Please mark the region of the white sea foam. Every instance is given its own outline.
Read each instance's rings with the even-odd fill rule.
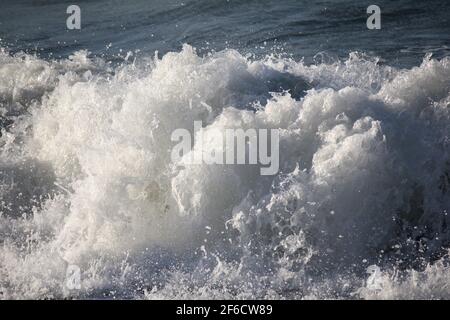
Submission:
[[[354,53],[347,60],[313,65],[272,57],[252,62],[232,49],[201,57],[187,44],[181,51],[115,68],[80,51],[67,60],[49,62],[27,55],[0,54],[0,96],[2,123],[0,170],[0,298],[96,297],[155,298],[350,298],[427,298],[450,297],[445,253],[450,240],[447,228],[449,216],[450,58],[436,60],[426,57],[421,66],[406,71],[379,65],[377,61]],[[179,165],[170,162],[172,130],[184,127],[192,132],[194,121],[203,121],[202,133],[207,137],[227,128],[280,129],[280,173],[275,176],[262,176],[257,165]],[[64,285],[67,265],[79,265],[81,272],[81,290],[71,290]],[[366,268],[376,264],[380,271],[368,276]],[[367,285],[367,278],[377,283],[377,289]],[[203,148],[215,141],[206,137]]]

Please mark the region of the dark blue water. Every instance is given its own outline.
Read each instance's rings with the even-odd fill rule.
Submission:
[[[191,44],[201,51],[220,50],[227,48],[237,49],[241,52],[262,55],[273,52],[281,52],[311,61],[317,53],[325,52],[332,56],[345,57],[350,51],[360,51],[383,58],[391,65],[409,66],[418,64],[426,53],[431,52],[438,58],[450,54],[450,1],[385,1],[359,1],[337,0],[333,1],[253,0],[133,0],[127,1],[101,0],[58,1],[54,0],[3,0],[0,12],[0,37],[4,46],[8,46],[12,51],[38,52],[42,56],[66,56],[76,50],[87,49],[96,55],[101,55],[112,59],[129,51],[139,50],[143,53],[178,51],[183,43]],[[71,4],[80,5],[82,16],[82,30],[67,30],[66,25],[66,8]],[[368,30],[366,26],[366,7],[375,3],[381,8],[382,30]]]

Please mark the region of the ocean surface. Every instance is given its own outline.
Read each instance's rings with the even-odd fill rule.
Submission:
[[[127,299],[450,299],[450,216],[450,1],[331,1],[153,0],[107,1],[1,0],[0,21],[0,299],[48,298]],[[257,165],[185,165],[171,162],[171,132],[180,128],[211,137],[227,128],[280,129],[280,171],[274,176],[262,176]],[[73,3],[81,7],[81,30],[66,29],[66,8]],[[366,8],[373,3],[381,8],[381,30],[368,30]],[[201,120],[204,127],[195,132],[192,123]],[[214,148],[211,138],[203,146]]]

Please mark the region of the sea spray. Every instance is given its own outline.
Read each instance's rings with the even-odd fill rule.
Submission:
[[[11,122],[1,130],[0,294],[2,298],[108,297],[117,298],[321,298],[449,297],[447,264],[449,191],[450,59],[435,60],[427,56],[419,67],[402,70],[380,65],[376,60],[352,53],[347,60],[312,65],[281,58],[250,60],[232,49],[200,57],[192,47],[185,45],[180,52],[172,52],[146,63],[111,67],[100,59],[90,58],[87,52],[78,52],[67,60],[47,61],[24,54],[0,53],[0,90],[2,115]],[[194,121],[202,121],[204,132],[229,128],[279,130],[279,172],[272,176],[261,175],[258,166],[246,165],[173,164],[170,157],[174,142],[169,138],[175,129],[184,128],[194,135]],[[381,271],[376,282],[383,290],[358,290],[367,286],[367,268],[375,264]],[[80,269],[79,289],[68,288],[66,276],[72,265]],[[274,87],[274,79],[283,79]],[[203,148],[212,148],[206,140]]]

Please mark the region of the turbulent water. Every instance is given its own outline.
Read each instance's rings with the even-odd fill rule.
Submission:
[[[0,57],[0,298],[126,298],[149,299],[183,298],[366,299],[401,298],[450,298],[450,268],[448,256],[450,245],[450,59],[446,45],[433,44],[444,33],[448,38],[448,28],[433,31],[433,18],[418,50],[404,50],[402,55],[389,55],[382,48],[374,54],[356,52],[351,44],[345,44],[346,56],[338,49],[316,57],[308,53],[321,51],[311,47],[303,55],[301,48],[313,40],[288,40],[284,45],[263,47],[251,54],[253,45],[201,46],[202,41],[215,34],[180,45],[170,43],[157,54],[158,42],[140,39],[136,47],[150,46],[138,53],[126,38],[122,59],[99,48],[105,37],[83,36],[85,51],[65,47],[58,59],[30,52],[12,32]],[[273,176],[262,176],[257,165],[183,165],[171,162],[172,131],[183,127],[193,132],[193,121],[203,121],[202,133],[210,137],[227,128],[263,128],[280,130],[280,172]],[[186,23],[194,9],[209,2],[188,1],[157,24],[162,30],[174,14]],[[75,265],[81,270],[81,289],[67,287],[67,269]],[[269,41],[263,26],[257,26],[259,31],[235,38]],[[41,44],[51,53],[54,38],[47,34],[28,43]],[[228,11],[218,0],[208,10]],[[213,23],[213,13],[203,10],[207,22]],[[408,37],[396,45],[411,49]],[[294,1],[278,7],[291,12]],[[130,17],[141,1],[130,3]],[[205,139],[203,148],[213,147],[213,139]],[[265,16],[277,4],[268,1]],[[196,24],[186,34],[198,33]],[[238,20],[242,8],[232,12]],[[307,7],[322,13],[319,5]],[[270,29],[275,20],[262,25]],[[364,47],[364,40],[352,38]],[[127,18],[131,27],[136,18]],[[97,46],[88,44],[97,37]],[[255,8],[246,15],[256,15]]]

